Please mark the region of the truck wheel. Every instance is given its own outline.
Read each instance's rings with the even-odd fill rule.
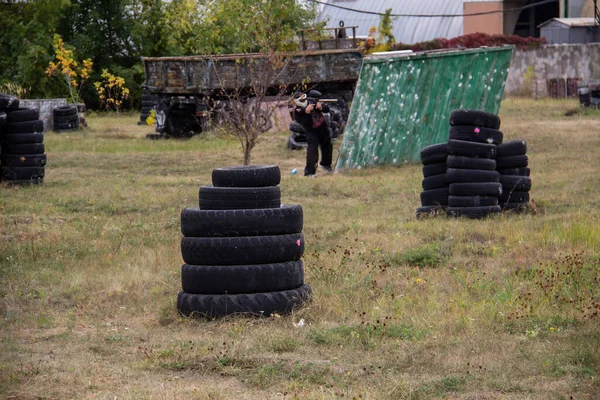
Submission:
[[[212,182],[215,187],[253,187],[276,186],[280,183],[281,177],[279,166],[273,165],[263,165],[255,166],[252,165],[248,166],[238,166],[215,168],[212,172]]]

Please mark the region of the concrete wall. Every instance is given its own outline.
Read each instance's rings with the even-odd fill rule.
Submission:
[[[465,35],[480,32],[490,34],[503,34],[503,12],[497,12],[497,13],[464,17],[464,23],[463,27]],[[483,12],[498,11],[503,11],[503,3],[500,1],[492,1],[483,2],[464,2],[464,14],[471,14]]]
[[[546,45],[530,51],[515,51],[510,66],[505,89],[505,93],[511,95],[532,95],[536,97],[544,97],[549,96],[558,97],[575,96],[578,82],[592,79],[600,79],[600,43]]]
[[[52,112],[54,108],[67,105],[66,99],[33,99],[29,100],[25,99],[20,100],[20,107],[33,108],[39,110],[40,114],[40,118],[44,123],[44,131],[52,130],[53,126],[53,116]]]

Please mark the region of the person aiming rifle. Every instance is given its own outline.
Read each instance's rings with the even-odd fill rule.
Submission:
[[[323,113],[329,113],[329,107],[325,102],[320,100],[321,93],[315,90],[310,90],[309,95],[303,94],[293,100],[295,105],[294,112],[294,119],[303,126],[306,133],[307,148],[306,157],[306,165],[304,171],[304,176],[314,176],[316,173],[317,164],[319,160],[319,146],[321,151],[321,159],[319,165],[328,173],[333,173],[332,166],[332,154],[333,148],[331,140],[331,130],[328,122]]]

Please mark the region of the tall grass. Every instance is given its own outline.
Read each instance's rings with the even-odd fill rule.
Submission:
[[[152,127],[137,126],[135,114],[115,119],[102,115],[89,117],[87,131],[66,134],[46,133],[48,164],[44,186],[0,188],[0,398],[143,399],[190,398],[207,399],[316,399],[349,398],[374,399],[595,398],[598,392],[600,336],[598,327],[600,226],[597,116],[591,111],[566,117],[564,113],[576,107],[575,101],[507,99],[500,112],[505,140],[527,139],[533,184],[532,197],[536,212],[504,215],[478,221],[440,218],[415,220],[422,176],[419,165],[365,169],[309,179],[288,172],[304,165],[304,152],[286,150],[286,132],[269,135],[254,151],[252,164],[278,164],[282,171],[282,201],[304,206],[306,280],[315,292],[311,303],[291,315],[260,319],[232,317],[214,321],[185,319],[177,314],[174,301],[180,288],[179,212],[198,203],[198,187],[210,183],[212,168],[240,164],[243,156],[237,142],[212,136],[181,140],[150,141],[144,138]]]

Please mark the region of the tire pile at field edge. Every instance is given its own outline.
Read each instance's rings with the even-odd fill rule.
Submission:
[[[304,250],[302,206],[281,204],[279,183],[281,178],[278,166],[241,166],[214,169],[212,173],[213,185],[199,187],[199,208],[183,208],[181,215],[181,229],[184,236],[181,243],[182,256],[185,263],[182,267],[182,291],[178,294],[177,307],[181,314],[214,318],[241,313],[257,316],[269,316],[274,313],[281,314],[287,313],[299,307],[309,300],[312,288],[304,283],[304,266],[300,259]]]
[[[503,135],[499,129],[501,120],[496,115],[475,110],[456,110],[451,113],[449,138],[448,142],[427,146],[420,151],[424,178],[422,183],[421,206],[416,209],[417,216],[434,215],[444,212],[453,217],[465,216],[471,218],[481,218],[507,210],[524,211],[528,206],[531,181],[525,141],[519,140],[502,143]]]
[[[42,184],[45,173],[45,167],[47,159],[45,154],[43,121],[39,120],[39,110],[19,107],[19,99],[10,95],[0,94],[0,180],[6,183],[17,184]]]
[[[61,106],[57,107],[52,110],[53,116],[53,131],[57,132],[61,132],[66,131],[75,130],[79,129],[80,125],[79,111],[77,105],[71,104],[73,105],[69,105]]]

